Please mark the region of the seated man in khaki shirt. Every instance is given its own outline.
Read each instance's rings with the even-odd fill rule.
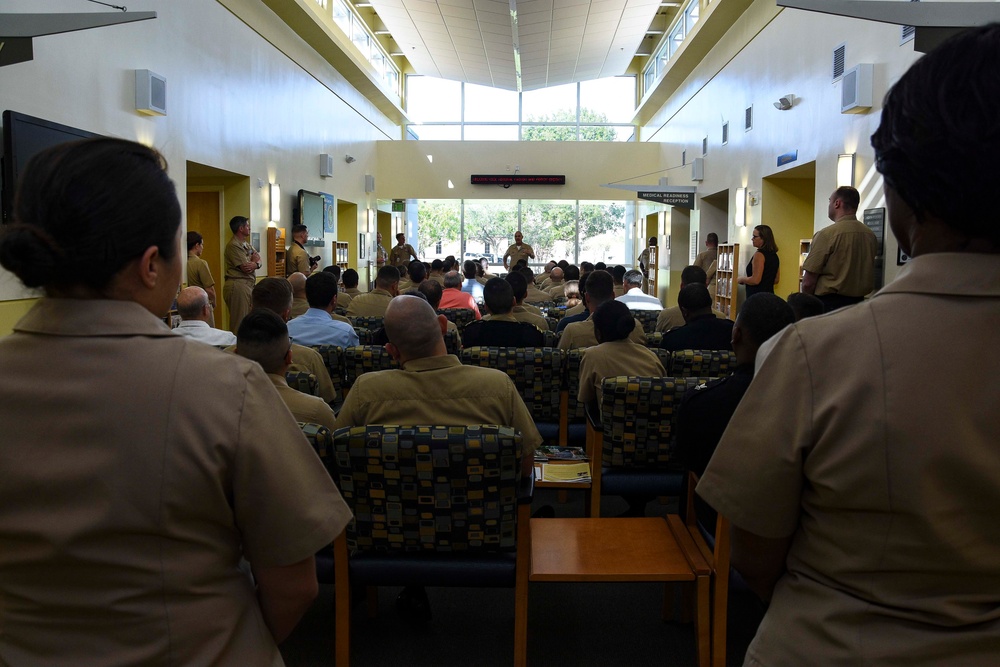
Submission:
[[[354,298],[347,310],[347,317],[381,317],[385,315],[386,309],[392,298],[398,294],[399,272],[395,267],[387,265],[378,270],[375,283],[375,289],[370,292]]]
[[[329,405],[320,396],[311,396],[288,386],[285,375],[292,362],[292,349],[287,327],[281,317],[267,309],[261,308],[250,312],[242,321],[237,334],[237,354],[260,364],[286,406],[298,422],[319,424],[333,430],[335,426],[335,415]]]
[[[305,288],[306,284],[307,276],[300,272],[295,272],[288,276],[287,280],[292,289],[293,298],[291,307],[290,318],[294,318],[303,314],[308,310],[309,306],[306,296]]]
[[[584,297],[590,313],[594,313],[599,306],[608,301],[614,300],[614,285],[611,275],[605,271],[596,270],[587,274],[586,290]],[[594,346],[598,344],[592,316],[581,322],[575,322],[565,327],[559,341],[559,348],[565,350]],[[637,325],[629,335],[628,340],[641,345],[646,345],[646,337],[641,324],[636,320]]]

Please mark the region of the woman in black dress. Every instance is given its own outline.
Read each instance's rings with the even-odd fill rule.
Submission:
[[[779,259],[777,254],[778,250],[771,228],[766,225],[759,225],[754,228],[752,235],[752,244],[757,250],[746,267],[746,276],[738,278],[738,283],[746,285],[746,298],[760,292],[774,293],[774,284],[779,283]]]

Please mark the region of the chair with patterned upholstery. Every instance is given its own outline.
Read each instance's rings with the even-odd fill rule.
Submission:
[[[661,311],[657,310],[640,310],[631,310],[632,315],[642,324],[644,332],[648,336],[655,332],[655,327],[657,319]]]
[[[678,383],[687,384],[672,377],[617,376],[605,378],[602,387],[603,398],[599,417],[587,409],[587,450],[592,462],[592,481],[590,503],[590,516],[599,517],[601,495],[619,495],[678,496],[683,486],[684,471],[672,463],[670,456]]]
[[[445,308],[437,310],[437,313],[443,315],[449,320],[454,322],[459,331],[463,330],[467,325],[475,320],[475,314],[473,310],[465,308]]]
[[[543,331],[544,347],[558,347],[559,337],[560,339],[561,332],[558,332],[551,330],[547,331]]]
[[[444,340],[448,354],[452,354],[457,356],[460,355],[462,347],[461,338],[459,332],[451,329],[444,334]]]
[[[461,355],[462,364],[476,365],[505,371],[512,380],[533,418],[537,428],[545,441],[552,444],[557,443],[559,438],[560,404],[562,382],[562,351],[552,347],[533,348],[495,347],[476,347],[465,348]]]
[[[733,352],[726,350],[678,350],[673,352],[669,367],[665,362],[664,366],[670,375],[676,377],[702,376],[711,377],[719,377],[728,375],[736,368],[736,358]]]
[[[359,375],[368,372],[399,368],[399,364],[388,353],[383,346],[365,345],[346,347],[344,353],[344,376],[345,380],[344,389],[345,398],[350,389]]]
[[[336,621],[336,665],[350,665],[351,586],[515,587],[514,665],[526,665],[528,579],[530,563],[529,515],[533,484],[531,475],[521,477],[521,435],[510,427],[482,425],[456,426],[410,426],[373,425],[338,429],[334,434],[334,454],[338,485],[355,518],[334,542]]]
[[[531,305],[542,310],[544,315],[548,317],[548,311],[555,309],[557,304],[553,301],[542,301],[540,302],[529,302],[529,305]]]
[[[304,371],[288,371],[285,375],[288,386],[301,392],[311,395],[319,396],[318,381],[314,374]]]
[[[310,346],[319,353],[322,358],[327,369],[333,385],[335,398],[333,402],[336,406],[342,403],[343,397],[344,375],[344,365],[343,358],[344,348],[338,346],[326,345]]]
[[[337,481],[333,452],[333,434],[327,427],[320,424],[299,422],[299,426],[306,438],[314,449],[333,480]],[[333,547],[332,543],[317,552],[315,556],[317,579],[321,584],[333,584],[335,580],[334,569]]]
[[[557,304],[547,310],[546,315],[547,317],[555,319],[557,322],[566,316],[567,309],[565,304]]]
[[[671,366],[673,359],[673,354],[670,350],[666,350],[659,348],[651,349],[657,356],[669,376],[674,376],[671,372]]]
[[[547,315],[544,319],[545,319],[548,326],[548,330],[554,332],[558,325],[559,319]]]
[[[646,346],[654,350],[659,348],[662,342],[663,332],[654,331],[652,332],[646,332]]]
[[[380,316],[357,316],[353,317],[348,317],[353,327],[367,329],[373,331],[382,328],[384,318]]]
[[[584,443],[586,438],[586,420],[585,405],[577,399],[579,387],[581,361],[586,348],[574,348],[563,352],[563,374],[564,380],[561,399],[560,422],[560,445],[564,446]]]
[[[373,341],[373,332],[371,329],[355,326],[353,328],[359,339],[359,345],[371,345]]]
[[[338,306],[332,311],[336,314],[347,317],[347,309],[343,307]]]

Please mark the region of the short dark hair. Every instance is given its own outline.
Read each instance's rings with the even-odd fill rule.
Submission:
[[[378,270],[375,282],[377,288],[387,288],[393,284],[398,284],[400,279],[399,272],[394,266],[389,265],[385,265]]]
[[[288,279],[273,277],[267,277],[258,282],[253,288],[251,295],[252,305],[254,309],[264,308],[280,315],[290,307],[293,299],[293,291]]]
[[[995,189],[1000,176],[1000,132],[995,131],[1000,101],[1000,24],[993,23],[985,26],[967,29],[947,40],[915,63],[891,88],[884,100],[880,125],[871,138],[877,170],[882,174],[886,185],[897,193],[919,220],[930,214],[958,233],[1000,245],[1000,227],[995,223],[996,202]]]
[[[283,369],[285,360],[291,344],[285,322],[273,312],[267,309],[258,308],[253,310],[242,319],[237,332],[237,354],[257,362],[268,373],[279,373]]]
[[[581,273],[580,268],[575,265],[571,265],[564,270],[564,280],[568,281],[573,280],[579,280]]]
[[[772,293],[758,293],[749,297],[742,305],[736,320],[736,326],[745,332],[754,344],[759,346],[786,327],[795,321],[794,313],[790,305],[780,297]]]
[[[484,287],[484,302],[491,314],[505,314],[510,312],[513,307],[514,294],[511,285],[505,280],[501,278],[493,278],[488,280]]]
[[[595,264],[594,265],[594,270],[606,270],[607,266],[605,262],[600,262],[600,261]]]
[[[443,261],[440,259],[434,259],[431,263],[431,271],[439,271],[443,270]]]
[[[443,294],[443,288],[441,284],[435,280],[425,280],[420,283],[416,289],[430,304],[435,310],[439,307]]]
[[[689,265],[682,270],[681,275],[681,283],[684,285],[696,283],[707,284],[708,279],[706,271],[700,267],[695,265]]]
[[[624,340],[628,338],[635,326],[635,319],[628,307],[622,302],[613,299],[600,305],[594,312],[592,316],[595,330],[595,335],[600,343]]]
[[[294,224],[291,228],[291,233],[293,236],[302,232],[308,232],[308,227],[304,224]]]
[[[176,235],[182,217],[174,185],[167,174],[167,164],[162,155],[154,149],[135,142],[109,138],[95,138],[56,145],[34,155],[21,175],[11,224],[7,225],[0,236],[0,264],[13,273],[28,287],[63,288],[82,286],[95,290],[103,289],[127,263],[143,255],[149,246],[156,246],[164,259],[173,259],[179,251]]]
[[[199,232],[195,231],[188,231],[186,237],[187,247],[188,253],[198,244],[203,242],[203,236]]]
[[[412,282],[415,283],[420,283],[426,279],[426,267],[424,263],[419,260],[413,260],[408,265],[409,274]]]
[[[812,294],[798,292],[789,295],[787,301],[788,305],[792,308],[796,321],[809,317],[816,316],[825,313],[825,306],[822,300]]]
[[[581,290],[585,289],[586,294],[598,305],[603,302],[614,298],[614,283],[611,276],[608,272],[596,270],[585,275],[587,276],[585,287],[581,286]]]
[[[512,293],[515,299],[520,303],[526,297],[527,291],[527,278],[520,273],[515,271],[514,272],[510,272],[505,276],[505,280],[511,285]]]
[[[860,193],[853,186],[840,186],[833,192],[833,198],[842,200],[846,209],[856,211],[860,204]]]
[[[338,293],[338,279],[330,273],[326,272],[318,272],[310,275],[306,281],[306,298],[308,303],[311,308],[325,309]]]
[[[614,266],[611,270],[611,274],[615,284],[622,283],[624,276],[628,269],[624,266],[619,264]]]
[[[707,242],[717,245],[719,241],[717,233],[713,232],[707,234],[706,239]]]
[[[586,285],[588,281],[591,274],[597,271],[603,269],[596,269],[595,267],[595,271],[582,274],[579,280],[578,287],[581,297],[586,293]]]
[[[339,265],[333,264],[335,265],[330,265],[324,268],[322,272],[333,274],[339,281],[340,279],[342,269]]]
[[[579,266],[580,274],[586,273],[595,270],[595,265],[588,261],[582,261]]]
[[[239,228],[248,223],[249,219],[244,216],[234,216],[229,223],[230,228],[233,234],[235,234]]]
[[[468,279],[474,279],[476,278],[481,267],[478,263],[471,260],[466,260],[463,264],[463,269],[462,267],[463,275]]]
[[[356,288],[359,283],[359,273],[355,270],[350,268],[342,272],[342,282],[346,288]]]
[[[707,287],[704,283],[691,283],[686,285],[678,292],[678,306],[689,311],[699,311],[711,307],[712,303],[712,299]]]

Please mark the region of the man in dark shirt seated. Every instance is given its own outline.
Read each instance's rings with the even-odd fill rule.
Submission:
[[[682,399],[677,416],[675,460],[681,465],[699,475],[703,473],[731,418],[753,378],[756,357],[761,344],[795,321],[792,308],[781,298],[771,293],[759,293],[750,297],[743,305],[732,329],[732,347],[736,356],[737,366],[732,375],[696,387],[688,391]],[[715,522],[715,511],[700,499],[696,499],[696,510],[701,524],[714,534]]]
[[[733,322],[726,319],[717,318],[712,312],[712,299],[705,284],[691,283],[681,289],[678,295],[678,305],[685,320],[686,324],[663,335],[660,348],[673,351],[689,349],[706,350],[732,350],[731,345]]]
[[[462,332],[463,346],[467,348],[475,346],[510,347],[542,347],[544,343],[544,334],[535,326],[526,322],[519,322],[512,314],[512,310],[516,303],[512,288],[506,280],[498,278],[488,280],[484,288],[484,303],[490,314],[489,319],[470,323]]]

